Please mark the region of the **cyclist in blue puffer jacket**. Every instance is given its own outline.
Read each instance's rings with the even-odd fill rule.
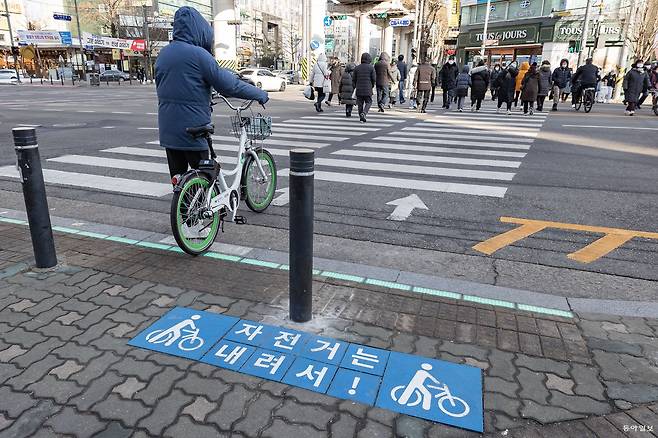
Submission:
[[[173,41],[160,52],[155,67],[155,73],[158,101],[158,117],[160,146],[165,147],[171,176],[186,172],[189,166],[195,169],[201,159],[208,159],[209,153],[206,140],[202,138],[195,139],[186,132],[186,128],[203,126],[211,123],[211,87],[227,97],[255,100],[262,104],[268,101],[267,93],[238,79],[237,75],[219,67],[212,54],[213,32],[209,24],[196,9],[186,6],[178,9],[175,13],[173,27]]]

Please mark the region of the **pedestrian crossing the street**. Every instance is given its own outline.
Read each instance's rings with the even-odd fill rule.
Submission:
[[[287,187],[289,150],[302,147],[316,149],[316,179],[320,191],[324,184],[344,184],[375,188],[396,188],[421,192],[458,194],[500,198],[504,197],[547,117],[544,112],[531,116],[496,114],[495,110],[485,106],[481,112],[447,112],[412,116],[393,112],[370,114],[366,124],[360,123],[358,117],[346,118],[342,111],[329,111],[275,121],[272,136],[264,141],[264,145],[276,159],[279,170],[279,188]],[[155,139],[141,144],[119,145],[88,153],[65,154],[43,160],[44,180],[50,185],[96,190],[125,195],[160,198],[172,193],[165,151]],[[225,131],[213,135],[213,145],[224,168],[230,170],[237,162],[237,139]],[[15,166],[0,166],[0,177],[13,179],[19,177]]]

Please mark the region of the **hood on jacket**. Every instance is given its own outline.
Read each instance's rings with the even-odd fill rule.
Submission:
[[[567,69],[569,66],[569,60],[565,58],[563,58],[560,62],[559,66],[561,67],[563,63],[567,63],[566,64]]]
[[[355,63],[349,62],[345,67],[345,72],[347,73],[351,73],[356,67]]]
[[[540,67],[540,70],[546,72],[550,72],[551,70],[551,66],[547,64],[545,64]]]
[[[477,66],[479,67],[475,67],[470,71],[471,75],[472,75],[479,72],[488,70],[486,66]]]
[[[372,62],[372,58],[370,54],[366,52],[365,52],[361,55],[360,62],[363,64],[369,64]]]
[[[464,73],[468,74],[470,69],[468,65],[464,65],[462,71],[462,73]]]
[[[327,61],[326,54],[324,53],[319,53],[317,61],[320,62],[325,62]]]
[[[172,40],[179,41],[203,48],[212,54],[212,47],[214,39],[212,28],[206,20],[196,9],[186,6],[177,9],[174,18]]]
[[[388,64],[390,64],[390,57],[386,52],[382,52],[379,57],[379,60],[384,62]]]

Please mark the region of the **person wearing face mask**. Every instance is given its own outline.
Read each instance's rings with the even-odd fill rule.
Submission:
[[[458,68],[453,57],[450,57],[446,63],[442,68],[440,73],[441,81],[441,85],[443,93],[443,108],[449,109],[452,98],[454,94],[454,90],[456,86],[456,80],[458,73]]]
[[[500,64],[496,63],[492,71],[491,70],[490,81],[490,88],[492,99],[492,100],[496,100],[498,89],[499,88],[495,86],[497,77],[498,77],[502,70]]]
[[[506,105],[507,115],[511,115],[511,106],[514,98],[516,79],[519,73],[516,62],[512,62],[507,68],[503,69],[497,77],[494,85],[497,90],[497,108],[496,112],[499,113],[504,102]]]
[[[543,60],[541,66],[539,70],[540,79],[538,92],[537,99],[537,111],[542,113],[545,99],[548,96],[552,86],[551,81],[551,75],[550,62],[547,60]]]
[[[634,115],[640,95],[644,90],[650,88],[649,78],[644,69],[644,65],[641,60],[637,60],[634,64],[634,68],[628,71],[624,78],[623,82],[624,98],[627,103],[627,107],[625,113],[630,116]]]
[[[592,58],[587,58],[586,63],[578,68],[572,77],[572,84],[578,84],[578,86],[572,89],[572,108],[575,108],[576,103],[581,99],[582,91],[588,88],[596,88],[596,85],[600,79],[599,69],[593,62]]]
[[[567,88],[571,82],[572,70],[569,68],[568,59],[561,59],[560,66],[554,69],[551,79],[553,86],[553,104],[552,111],[557,111],[561,94],[565,93]]]

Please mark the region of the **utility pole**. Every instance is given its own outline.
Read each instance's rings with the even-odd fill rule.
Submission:
[[[631,38],[634,33],[635,19],[638,7],[638,0],[630,0],[630,9],[625,21],[622,31],[623,47],[621,53],[619,62],[620,68],[618,79],[620,79],[626,74],[626,69],[630,50]],[[622,81],[618,80],[614,92],[613,99],[619,99],[621,92]]]
[[[150,54],[151,50],[150,45],[150,38],[148,24],[147,9],[147,5],[143,3],[142,7],[143,17],[143,31],[145,39],[146,46],[145,47],[145,56],[147,65],[146,72],[146,79],[152,82],[151,65],[151,59]]]
[[[82,64],[81,72],[83,81],[86,80],[86,69],[85,62],[86,60],[84,54],[84,49],[82,40],[82,36],[79,17],[78,4],[77,0],[74,0],[74,4],[76,17],[76,21],[78,33],[81,60]]]
[[[481,48],[480,53],[481,58],[484,59],[485,57],[486,43],[488,39],[488,26],[490,17],[491,5],[491,0],[487,0],[486,8],[485,19],[482,38],[482,44]]]
[[[589,24],[591,9],[592,0],[587,0],[587,2],[581,36],[580,51],[578,57],[578,63],[577,67],[583,64],[586,52],[587,52],[587,43],[589,31]]]
[[[21,80],[18,65],[18,49],[15,45],[15,42],[13,36],[12,28],[11,24],[10,13],[7,0],[4,0],[5,14],[7,21],[8,29],[10,38],[12,54],[14,59],[14,65],[17,77],[17,80],[20,84]]]

